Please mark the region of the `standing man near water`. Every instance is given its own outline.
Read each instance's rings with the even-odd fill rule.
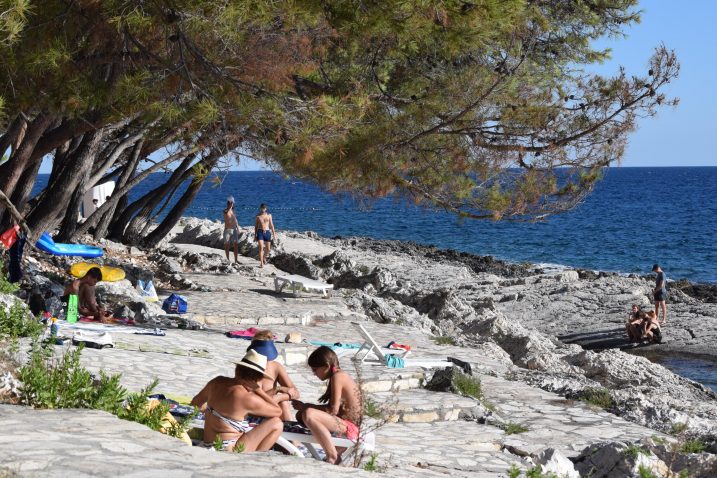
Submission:
[[[232,195],[227,198],[227,208],[223,211],[225,227],[223,237],[226,257],[228,261],[230,260],[229,255],[229,249],[230,243],[233,243],[234,257],[234,263],[238,262],[238,229],[239,227],[237,219],[234,212],[234,199]]]
[[[259,255],[260,267],[263,267],[267,260],[270,252],[271,244],[275,235],[275,230],[271,214],[269,214],[266,204],[260,204],[260,213],[256,216],[255,229],[255,237],[259,246]]]
[[[656,273],[656,280],[655,287],[653,291],[655,303],[655,309],[656,319],[659,319],[659,310],[662,309],[662,321],[658,323],[662,325],[666,323],[666,302],[667,295],[666,282],[666,278],[665,274],[660,267],[659,264],[653,264],[652,271]]]

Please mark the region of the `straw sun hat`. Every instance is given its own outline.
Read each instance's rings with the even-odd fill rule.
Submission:
[[[266,373],[267,360],[266,356],[260,354],[256,351],[251,348],[241,360],[242,361],[234,362],[237,365],[257,371],[261,373],[265,376],[269,378],[274,378]]]

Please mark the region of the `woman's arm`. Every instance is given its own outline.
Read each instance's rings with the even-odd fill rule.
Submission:
[[[269,216],[269,222],[270,228],[272,232],[272,236],[276,236],[275,229],[273,222],[273,218],[271,214]]]
[[[270,418],[282,416],[282,409],[270,396],[259,387],[253,390],[253,392],[247,400],[247,412],[252,415]]]
[[[190,405],[191,405],[203,410],[207,402],[209,393],[209,388],[211,383],[211,381],[191,400]]]
[[[279,383],[278,392],[288,396],[287,400],[296,400],[300,399],[300,393],[286,371],[286,369],[280,364],[278,364],[277,371],[277,382]]]

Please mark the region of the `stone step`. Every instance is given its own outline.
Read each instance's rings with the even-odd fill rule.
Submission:
[[[468,414],[472,415],[480,410],[480,403],[473,399],[450,393],[429,391],[424,389],[410,389],[397,392],[385,392],[369,393],[368,413],[384,419],[393,423],[431,423],[441,421],[455,421],[460,419],[463,414]]]

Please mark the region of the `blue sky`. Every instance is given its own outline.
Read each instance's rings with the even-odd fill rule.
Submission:
[[[604,74],[615,71],[619,65],[625,66],[627,73],[643,74],[654,47],[662,43],[675,50],[681,66],[680,77],[664,91],[669,95],[680,98],[680,104],[675,108],[662,108],[657,117],[642,119],[639,124],[639,129],[630,137],[630,142],[621,166],[717,166],[717,156],[712,145],[716,127],[717,97],[715,90],[717,83],[717,43],[713,29],[717,16],[717,2],[710,0],[692,0],[688,2],[679,2],[666,0],[645,0],[640,3],[642,22],[629,29],[627,38],[601,42],[613,50],[613,59],[600,67],[599,71]]]
[[[638,129],[632,136],[621,166],[633,167],[680,166],[717,166],[717,156],[712,146],[713,138],[717,133],[717,90],[717,42],[712,29],[717,20],[717,0],[692,0],[688,2],[679,2],[666,0],[646,0],[641,2],[642,21],[628,30],[626,38],[604,40],[599,45],[610,47],[613,52],[611,60],[597,67],[597,71],[606,75],[616,72],[622,64],[629,74],[644,74],[647,67],[647,62],[655,47],[662,43],[676,51],[681,67],[680,77],[664,91],[670,96],[680,98],[680,104],[675,108],[662,108],[657,117],[640,120]],[[233,170],[252,170],[261,169],[261,164],[244,157],[242,163]],[[46,160],[40,172],[49,173],[52,165]]]

